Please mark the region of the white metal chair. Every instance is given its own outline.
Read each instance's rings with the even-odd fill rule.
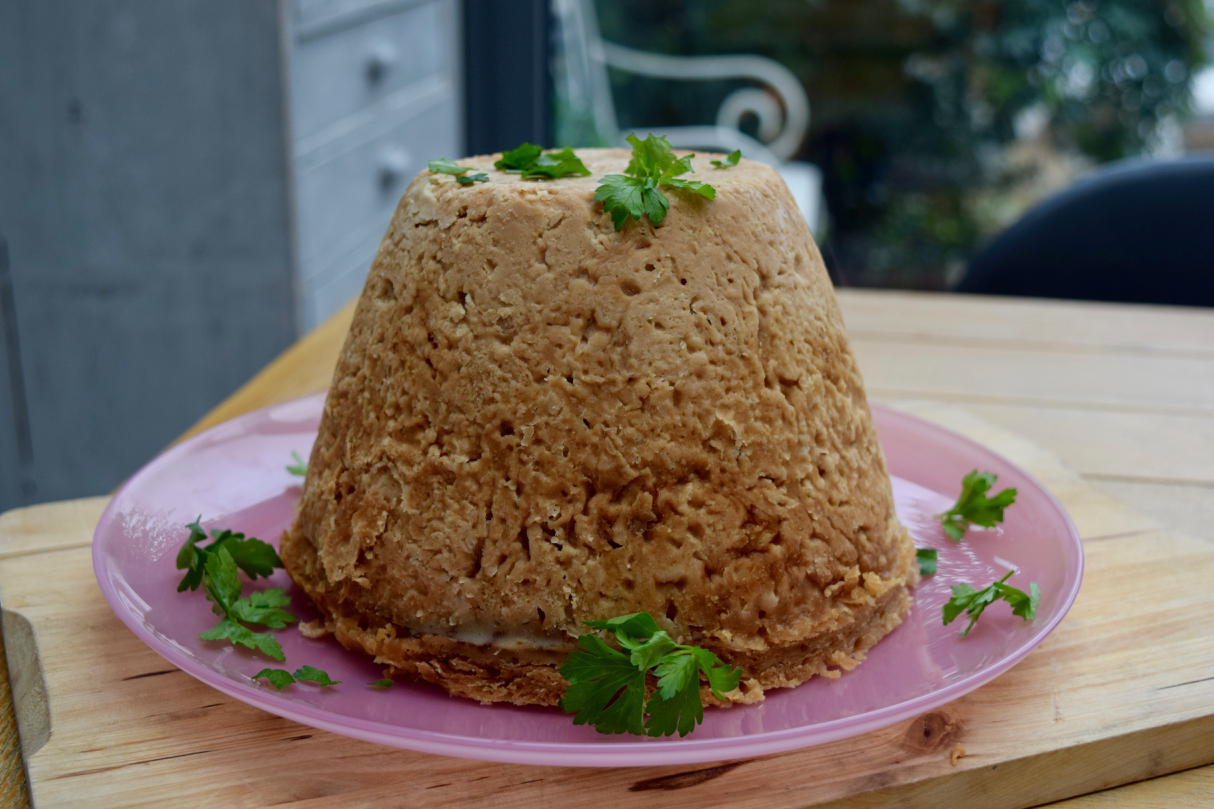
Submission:
[[[592,0],[551,0],[563,52],[557,68],[557,97],[568,113],[585,117],[602,142],[623,144],[628,133],[620,130],[608,77],[608,67],[634,74],[669,80],[699,80],[746,79],[764,86],[734,89],[722,102],[713,125],[641,128],[637,133],[663,135],[676,147],[728,152],[740,149],[745,157],[773,166],[781,174],[815,235],[821,236],[826,224],[821,171],[810,163],[788,160],[797,152],[808,128],[810,111],[807,95],[795,75],[781,64],[765,57],[750,55],[675,56],[639,51],[602,40]],[[758,122],[757,140],[739,129],[743,118],[753,114]]]

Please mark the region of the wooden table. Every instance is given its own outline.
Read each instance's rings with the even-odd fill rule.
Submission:
[[[945,404],[1022,436],[1056,454],[1086,482],[1125,503],[1171,530],[1214,542],[1214,311],[849,290],[839,293],[849,331],[872,398],[927,411]],[[352,311],[348,307],[298,343],[194,427],[187,435],[258,406],[326,387]],[[1206,766],[1056,803],[1069,809],[1112,806],[1141,807],[1214,805],[1214,766]],[[7,680],[0,705],[0,806],[24,806],[26,796]],[[83,501],[84,514],[96,506]]]

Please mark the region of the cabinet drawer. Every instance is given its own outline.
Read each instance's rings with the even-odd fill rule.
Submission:
[[[386,14],[403,5],[415,5],[419,0],[291,0],[292,20],[297,34],[306,38],[319,30],[328,30],[345,25],[356,24],[371,16]]]
[[[455,59],[454,0],[441,0],[406,8],[396,13],[315,39],[296,43],[291,58],[291,89],[293,137],[297,140],[313,135],[325,127],[381,100],[431,74],[452,74]]]
[[[455,154],[458,143],[456,99],[449,95],[432,106],[400,123],[378,136],[314,165],[297,164],[297,196],[298,240],[301,263],[306,266],[326,265],[330,263],[325,257],[341,252],[365,238],[369,228],[379,227],[393,211],[409,181],[426,166],[427,160]]]

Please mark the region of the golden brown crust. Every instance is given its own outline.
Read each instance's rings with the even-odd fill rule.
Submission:
[[[340,642],[375,655],[386,665],[474,699],[553,704],[564,686],[554,669],[588,621],[645,609],[677,640],[708,646],[753,681],[748,697],[852,665],[905,615],[916,574],[911,543],[894,516],[890,484],[830,282],[808,231],[776,172],[754,163],[695,175],[718,188],[714,202],[676,196],[661,228],[633,222],[617,233],[593,196],[598,176],[622,171],[628,156],[623,150],[580,150],[594,177],[535,182],[492,171],[493,156],[460,161],[490,174],[491,182],[461,187],[451,177],[422,174],[409,186],[371,269],[325,407],[296,522],[283,539],[282,556],[292,576],[317,602]]]

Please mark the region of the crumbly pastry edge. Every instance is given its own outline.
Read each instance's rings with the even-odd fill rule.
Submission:
[[[309,638],[329,632],[347,649],[372,656],[388,678],[399,676],[436,685],[452,695],[487,703],[504,702],[519,705],[557,706],[567,685],[558,668],[575,646],[561,649],[512,648],[475,644],[428,633],[412,633],[376,616],[348,613],[349,604],[316,573],[322,569],[312,543],[292,528],[282,538],[295,549],[288,573],[308,594],[323,616],[302,629]],[[719,700],[704,683],[700,692],[704,703],[724,707],[763,701],[766,689],[795,687],[816,676],[834,679],[859,665],[873,646],[901,624],[913,605],[911,589],[918,580],[918,570],[912,565],[884,582],[880,594],[854,612],[852,621],[834,631],[758,654],[723,654],[726,663],[744,669],[739,687]],[[898,524],[901,542],[910,544],[909,536]]]

